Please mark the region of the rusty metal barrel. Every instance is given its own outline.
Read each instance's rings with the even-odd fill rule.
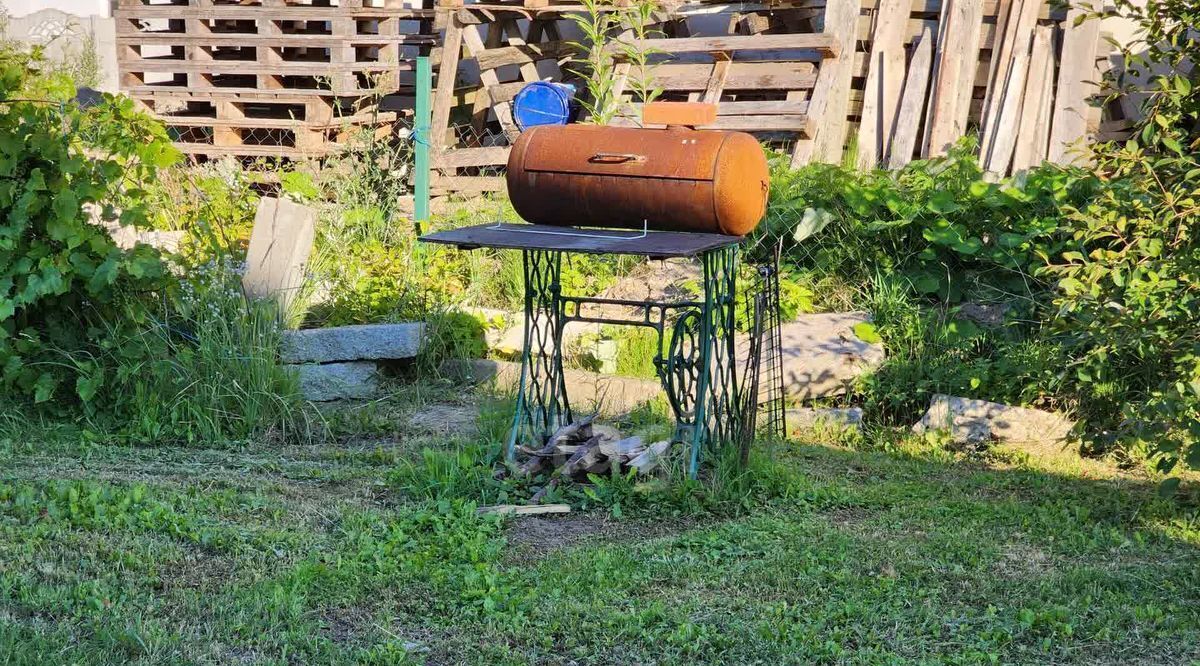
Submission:
[[[644,224],[655,230],[705,232],[741,236],[753,230],[765,213],[769,186],[769,169],[762,149],[753,135],[737,132],[697,130],[680,125],[659,129],[582,125],[533,127],[520,135],[510,154],[507,170],[508,194],[518,214],[527,221],[539,224],[641,229]]]

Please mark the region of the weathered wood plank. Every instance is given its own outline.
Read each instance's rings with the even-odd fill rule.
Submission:
[[[546,504],[544,505],[501,505],[478,507],[476,511],[478,515],[502,515],[523,516],[571,513],[571,505],[563,504]]]
[[[982,22],[982,0],[948,0],[944,6],[945,11],[938,41],[938,51],[929,98],[929,109],[924,156],[942,156],[965,132],[970,99],[977,68],[979,35]]]
[[[445,147],[450,113],[454,103],[454,96],[463,40],[463,27],[455,17],[451,16],[446,27],[438,72],[437,86],[435,90],[431,108],[431,122],[428,140],[431,147],[431,154],[436,157]]]
[[[1031,50],[1030,71],[1026,82],[1021,119],[1013,161],[1012,171],[1026,170],[1040,165],[1046,158],[1049,139],[1051,118],[1053,111],[1053,88],[1054,58],[1051,27],[1037,26]]]
[[[705,53],[719,51],[810,50],[827,57],[834,57],[841,53],[852,53],[852,49],[844,49],[842,43],[829,34],[773,34],[769,35],[746,35],[674,38],[658,38],[638,40],[618,40],[605,47],[618,58],[626,47],[647,51],[656,51],[675,54],[682,53]]]
[[[1052,113],[1048,160],[1061,165],[1078,162],[1081,156],[1076,149],[1078,143],[1085,138],[1087,131],[1086,117],[1089,106],[1088,101],[1095,92],[1093,73],[1101,20],[1095,19],[1086,20],[1078,26],[1074,22],[1094,8],[1096,0],[1078,0],[1072,7],[1063,28],[1062,53],[1057,89],[1057,95]]]
[[[847,112],[853,72],[853,54],[856,43],[855,28],[860,12],[859,0],[828,0],[824,19],[823,32],[837,40],[836,52],[844,55],[823,60],[810,100],[809,112],[811,140],[797,141],[791,160],[794,167],[813,161],[840,163],[844,151],[847,128]]]
[[[495,48],[488,48],[476,54],[475,58],[481,69],[494,69],[502,66],[535,63],[541,60],[551,59],[558,60],[569,57],[574,53],[574,49],[569,42],[558,41],[535,44],[514,45]],[[534,76],[536,81],[536,70]]]
[[[857,167],[864,170],[874,168],[886,154],[899,105],[904,76],[906,55],[904,47],[905,35],[903,31],[907,26],[911,5],[911,0],[881,0],[876,16],[864,93],[864,100],[859,129]]]
[[[502,165],[506,164],[511,150],[511,146],[499,146],[497,147],[467,148],[452,149],[443,152],[433,160],[433,167],[441,169],[468,167]]]
[[[901,102],[888,153],[888,168],[897,169],[909,163],[914,156],[924,113],[932,63],[934,38],[932,31],[927,29],[913,48],[913,54],[909,63]]]
[[[985,123],[983,127],[981,145],[981,155],[990,156],[996,151],[1001,126],[1007,127],[1009,131],[1015,130],[1016,118],[1004,117],[1007,102],[1008,113],[1019,114],[1023,87],[1027,72],[1021,72],[1013,76],[1013,67],[1019,62],[1027,69],[1034,30],[1040,10],[1044,4],[1043,0],[1013,0],[1004,40],[998,57],[1003,59],[998,68],[989,105],[984,113]],[[1008,96],[1008,86],[1015,80],[1020,87]],[[1007,157],[997,157],[997,161],[1006,162],[1011,159],[1011,151]]]

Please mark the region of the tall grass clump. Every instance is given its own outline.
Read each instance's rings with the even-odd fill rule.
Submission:
[[[314,413],[302,398],[295,374],[280,364],[278,357],[282,327],[278,309],[274,302],[248,300],[241,289],[240,272],[234,261],[226,256],[189,267],[170,298],[165,299],[139,332],[123,339],[113,359],[125,417],[122,435],[136,442],[220,443],[306,440],[321,431]]]

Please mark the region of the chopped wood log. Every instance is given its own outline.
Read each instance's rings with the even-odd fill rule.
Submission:
[[[599,445],[600,453],[606,457],[612,458],[616,458],[644,448],[644,443],[641,437],[634,436],[616,441],[601,441]]]
[[[599,462],[603,456],[599,449],[600,437],[594,437],[584,444],[580,446],[578,451],[567,460],[555,473],[560,477],[568,477],[579,471]]]
[[[477,508],[477,515],[512,515],[521,516],[551,514],[563,514],[570,513],[571,509],[570,505],[564,504],[550,504],[546,505],[497,505]]]
[[[548,444],[558,444],[567,443],[570,441],[581,441],[589,439],[592,435],[591,426],[595,416],[590,416],[562,427],[549,438]]]
[[[540,504],[549,492],[558,486],[560,481],[557,477],[549,481],[545,486],[540,489],[531,497],[530,502],[532,504]]]
[[[655,468],[659,463],[664,453],[668,450],[671,445],[671,441],[661,441],[650,445],[645,451],[628,463],[629,467],[636,470],[640,474],[646,474]]]
[[[591,424],[594,417],[589,417],[559,428],[548,440],[543,448],[530,454],[529,458],[517,469],[522,476],[529,476],[542,470],[546,465],[549,459],[563,454],[557,448],[580,437],[591,438]]]

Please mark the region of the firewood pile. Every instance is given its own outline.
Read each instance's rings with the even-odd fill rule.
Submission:
[[[535,505],[552,489],[564,481],[586,481],[589,474],[610,474],[614,469],[623,474],[635,469],[638,475],[648,474],[660,466],[672,445],[671,441],[661,441],[647,444],[640,436],[624,437],[612,428],[595,425],[591,416],[562,427],[551,436],[541,448],[519,447],[515,466],[501,471],[498,476],[504,477],[511,473],[521,477],[529,477],[550,472],[550,481],[530,499]]]

